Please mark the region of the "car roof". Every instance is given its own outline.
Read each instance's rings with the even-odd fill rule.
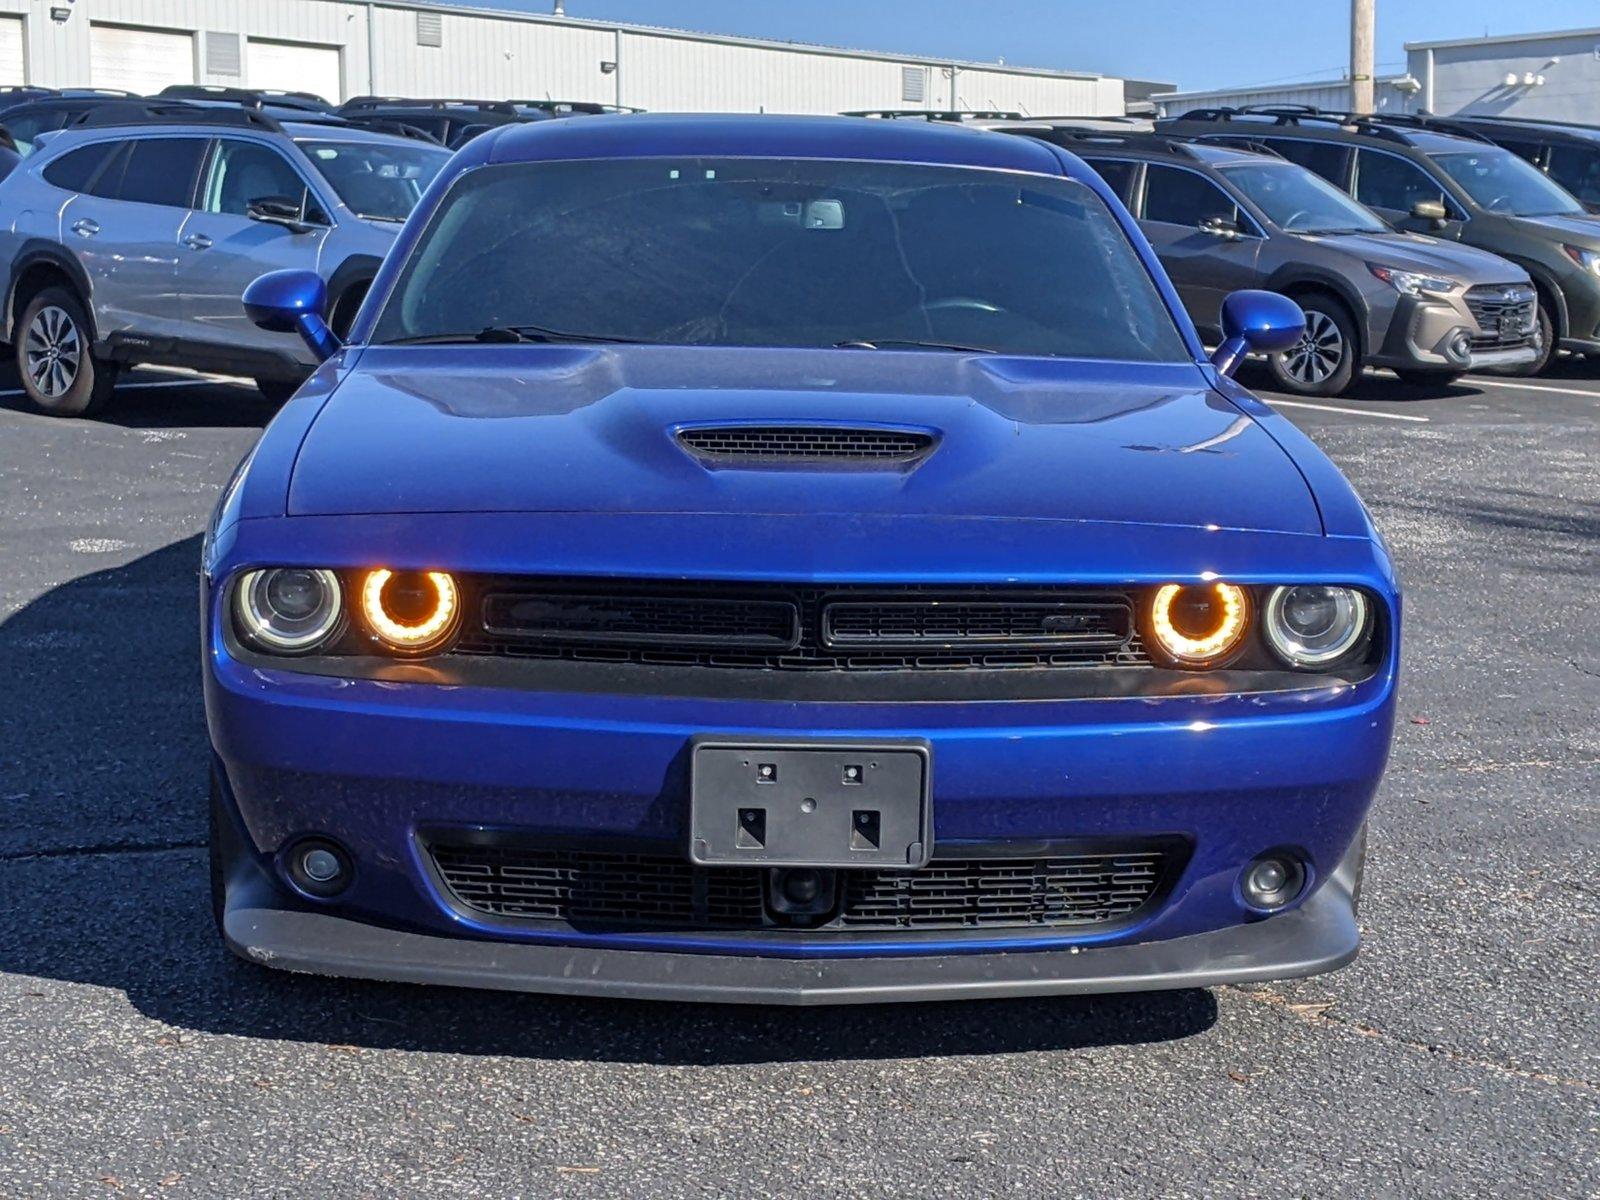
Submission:
[[[1566,138],[1587,143],[1600,142],[1600,128],[1591,126],[1533,119],[1510,119],[1482,116],[1465,116],[1444,119],[1467,127],[1488,130],[1497,135],[1510,137],[1523,132],[1545,139]]]
[[[642,114],[595,115],[580,121],[556,121],[507,126],[493,132],[487,162],[503,163],[590,158],[630,158],[662,156],[853,159],[962,165],[1079,177],[1049,147],[1036,139],[1004,137],[943,122],[882,120],[839,116],[783,116],[748,114]]]

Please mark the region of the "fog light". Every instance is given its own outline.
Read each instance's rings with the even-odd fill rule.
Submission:
[[[296,844],[287,856],[286,869],[293,884],[301,891],[316,897],[329,897],[343,890],[349,883],[353,873],[349,857],[338,845],[323,839],[307,839]]]
[[[1472,346],[1470,333],[1462,328],[1453,336],[1448,345],[1448,354],[1454,361],[1454,365],[1465,366],[1470,363]]]
[[[1257,858],[1246,867],[1241,877],[1240,887],[1244,900],[1250,907],[1265,911],[1274,911],[1282,908],[1298,897],[1304,886],[1306,876],[1304,867],[1296,857],[1281,853],[1272,853]]]

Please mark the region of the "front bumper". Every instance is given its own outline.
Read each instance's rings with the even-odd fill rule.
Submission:
[[[1453,372],[1513,367],[1534,362],[1539,355],[1534,335],[1495,344],[1499,334],[1484,330],[1460,296],[1448,300],[1405,296],[1396,305],[1389,326],[1369,360],[1369,365],[1402,369]]]
[[[655,952],[470,940],[402,931],[278,905],[274,886],[262,876],[232,880],[222,921],[230,950],[248,961],[287,971],[426,984],[616,998],[805,1006],[1162,990],[1301,977],[1338,969],[1356,957],[1360,939],[1355,914],[1365,841],[1358,837],[1331,878],[1306,903],[1282,916],[1166,941],[1030,952],[803,959]]]

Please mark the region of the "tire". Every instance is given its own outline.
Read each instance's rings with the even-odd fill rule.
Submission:
[[[1401,381],[1412,387],[1434,389],[1448,387],[1461,378],[1464,372],[1451,369],[1438,370],[1434,369],[1409,369],[1395,368],[1395,372]]]
[[[89,416],[103,408],[113,393],[117,374],[117,365],[93,356],[91,324],[83,304],[73,291],[60,285],[44,288],[25,307],[17,323],[14,350],[15,364],[24,394],[34,407],[48,415],[76,417]]]
[[[213,919],[220,936],[223,932],[226,897],[225,865],[222,858],[220,805],[223,801],[214,771],[211,776],[208,812],[208,851],[210,898]]]
[[[1298,395],[1328,397],[1340,395],[1350,386],[1357,374],[1359,347],[1354,320],[1344,304],[1329,296],[1314,294],[1298,299],[1306,315],[1306,333],[1299,345],[1289,351],[1269,356],[1268,365],[1278,389]]]
[[[1528,377],[1541,374],[1557,359],[1556,334],[1545,298],[1541,294],[1536,311],[1539,356],[1532,362],[1512,367],[1490,368],[1484,373],[1508,377]]]
[[[279,379],[257,378],[255,382],[257,388],[264,398],[275,405],[280,405],[288,401],[296,392],[301,385],[299,381],[288,381]]]

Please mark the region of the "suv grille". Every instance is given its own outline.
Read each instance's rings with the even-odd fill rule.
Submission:
[[[720,463],[770,464],[792,462],[847,462],[890,465],[919,459],[931,449],[934,440],[926,434],[879,429],[794,426],[697,427],[678,433],[679,443],[698,457]]]
[[[635,581],[544,581],[502,576],[475,583],[479,624],[463,631],[454,653],[604,662],[777,670],[895,671],[1149,665],[1135,626],[1133,594],[1120,590],[897,587],[793,588],[782,585],[705,584]]]
[[[1482,329],[1482,334],[1471,339],[1472,348],[1484,350],[1520,346],[1533,339],[1537,325],[1535,315],[1537,300],[1535,292],[1530,286],[1514,285],[1481,285],[1470,288],[1465,297],[1465,302]]]
[[[618,929],[635,927],[740,931],[795,928],[772,919],[765,905],[765,872],[758,868],[703,868],[672,856],[606,851],[437,844],[430,847],[431,857],[452,898],[464,907],[488,916]],[[1178,856],[1161,849],[1130,847],[1120,851],[1042,857],[938,859],[918,871],[842,871],[838,908],[808,931],[900,931],[1054,927],[1104,924],[1130,917],[1151,901],[1178,862]]]

